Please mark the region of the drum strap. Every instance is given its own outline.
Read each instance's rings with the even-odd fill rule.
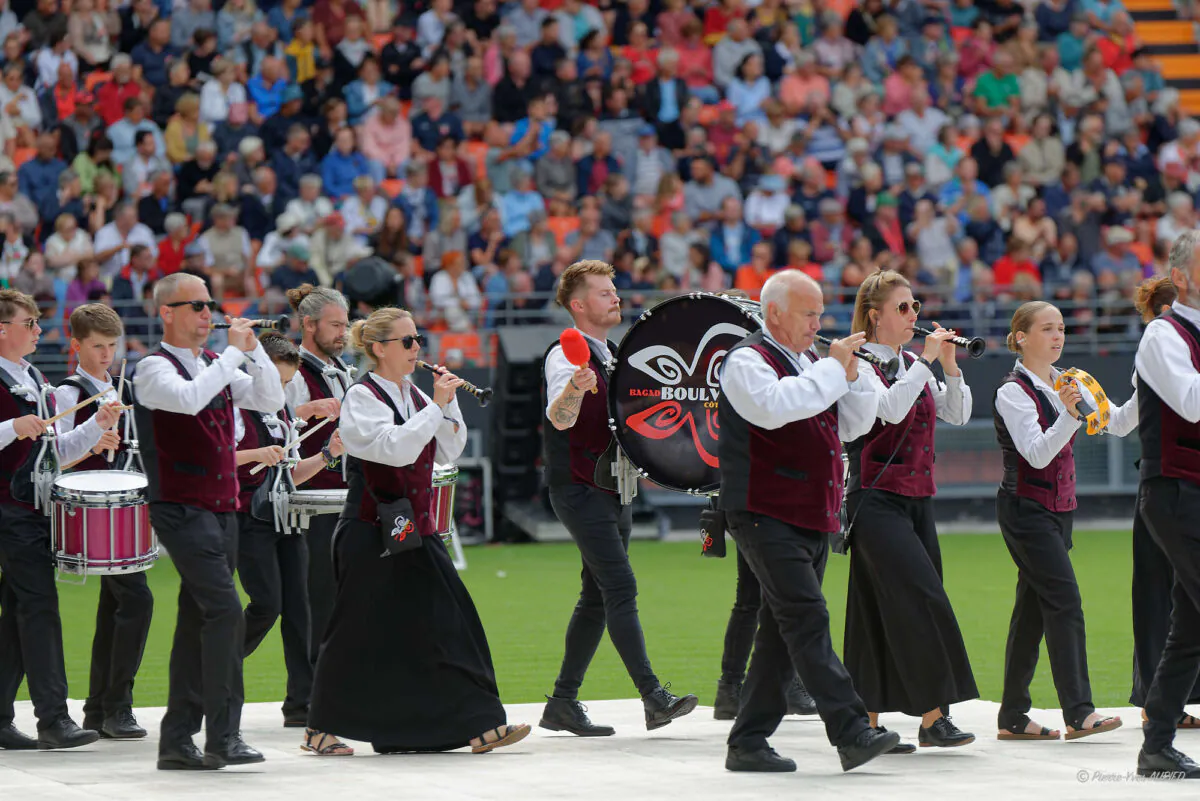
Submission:
[[[314,373],[325,378],[327,384],[330,377],[338,381],[344,393],[350,387],[350,368],[339,358],[335,358],[332,366],[324,362],[316,356],[306,350],[300,350],[301,361]]]

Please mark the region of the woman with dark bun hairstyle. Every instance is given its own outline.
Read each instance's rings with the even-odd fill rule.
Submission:
[[[338,426],[347,456],[349,491],[334,537],[334,562],[338,596],[319,652],[309,724],[312,728],[371,743],[377,753],[446,751],[468,746],[476,754],[521,741],[531,731],[527,724],[509,725],[499,695],[487,639],[475,607],[429,517],[434,462],[453,462],[462,452],[468,436],[454,392],[464,381],[440,368],[431,399],[411,382],[423,341],[408,311],[384,307],[353,324],[350,334],[354,347],[366,356],[372,367],[345,394]]]

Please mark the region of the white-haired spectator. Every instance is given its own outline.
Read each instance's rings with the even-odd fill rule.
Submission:
[[[333,206],[329,199],[322,196],[322,180],[319,175],[309,174],[302,177],[299,182],[299,196],[288,203],[285,210],[298,220],[301,229],[310,234],[315,230],[320,221],[333,212]]]
[[[738,68],[748,56],[755,55],[761,56],[762,51],[757,41],[751,37],[747,21],[742,18],[734,18],[728,23],[726,36],[713,47],[713,61],[714,83],[722,90],[726,89],[736,76]]]
[[[388,207],[387,200],[377,193],[374,180],[368,176],[359,176],[352,181],[354,194],[345,199],[341,208],[347,230],[361,244],[366,245],[369,238],[379,230]]]
[[[216,203],[211,212],[212,226],[197,238],[197,242],[204,248],[205,266],[210,272],[213,298],[220,299],[227,293],[234,297],[257,296],[257,288],[254,284],[252,273],[248,269],[251,263],[252,247],[248,232],[237,223],[237,209],[226,203]]]
[[[33,90],[24,84],[24,68],[18,63],[10,63],[4,68],[3,81],[0,85],[0,107],[5,125],[12,133],[6,134],[10,138],[15,134],[24,146],[31,146],[33,139],[33,134],[42,127],[42,111],[36,95]]]
[[[217,57],[212,64],[212,77],[203,84],[200,94],[200,119],[210,125],[215,126],[227,120],[232,108],[237,107],[245,109],[248,103],[248,97],[244,85],[237,80],[236,65],[225,57]]]
[[[353,235],[347,230],[343,216],[338,212],[334,212],[325,218],[310,239],[311,266],[318,275],[323,286],[332,286],[334,279],[347,269],[349,264],[370,254],[371,249],[358,243]]]
[[[745,222],[751,227],[765,233],[772,233],[783,225],[786,211],[792,200],[786,192],[787,187],[785,179],[778,175],[765,175],[759,181],[756,189],[747,198],[744,212]]]
[[[94,240],[95,259],[101,264],[101,279],[108,280],[118,273],[123,266],[129,262],[129,249],[136,244],[144,244],[154,252],[157,258],[158,248],[154,235],[150,228],[139,222],[136,207],[130,201],[122,201],[115,207],[113,221],[105,225],[97,231]]]
[[[53,271],[55,278],[68,283],[75,278],[77,267],[80,261],[93,256],[93,246],[92,239],[86,231],[79,228],[77,221],[73,215],[64,213],[59,215],[54,222],[55,233],[47,239],[44,250],[47,266]]]
[[[275,219],[275,229],[267,234],[256,258],[256,266],[260,269],[267,271],[272,271],[284,262],[287,249],[292,245],[298,243],[309,246],[309,236],[301,229],[301,220],[289,212],[285,211]]]
[[[1184,233],[1197,227],[1197,217],[1192,196],[1184,192],[1177,191],[1168,196],[1166,202],[1168,213],[1157,221],[1155,235],[1157,241],[1172,244]]]
[[[360,150],[367,159],[383,166],[387,178],[401,178],[403,174],[402,169],[411,156],[412,140],[412,133],[410,121],[400,113],[400,103],[395,97],[386,97],[379,101],[378,113],[370,116],[358,129],[359,143]]]

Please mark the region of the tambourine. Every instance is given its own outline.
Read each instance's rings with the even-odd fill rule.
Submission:
[[[1078,368],[1069,368],[1059,374],[1055,382],[1055,391],[1060,390],[1065,383],[1072,381],[1081,384],[1088,390],[1097,405],[1095,409],[1084,399],[1077,404],[1078,411],[1087,424],[1086,432],[1090,435],[1095,435],[1103,431],[1110,422],[1110,400],[1098,382],[1088,373]]]

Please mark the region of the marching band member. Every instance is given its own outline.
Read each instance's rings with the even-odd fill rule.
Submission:
[[[1170,561],[1151,536],[1136,504],[1132,531],[1132,612],[1134,651],[1133,688],[1129,702],[1139,707],[1144,707],[1150,684],[1162,654],[1170,628],[1174,571]],[[1147,279],[1139,286],[1135,304],[1145,323],[1149,324],[1157,316],[1170,310],[1177,297],[1177,291],[1169,275]],[[1200,720],[1185,713],[1179,720],[1178,728],[1200,728]],[[1200,704],[1200,678],[1189,696],[1188,704]]]
[[[1095,712],[1088,673],[1084,619],[1079,590],[1069,554],[1072,543],[1073,511],[1076,507],[1073,441],[1082,423],[1077,406],[1083,395],[1075,382],[1067,382],[1056,392],[1053,388],[1059,372],[1052,366],[1060,357],[1066,337],[1062,314],[1051,303],[1037,301],[1024,303],[1015,311],[1007,339],[1008,349],[1018,355],[1014,369],[996,391],[993,410],[997,439],[1003,455],[1004,477],[997,495],[997,516],[1002,535],[1019,573],[1006,650],[1003,694],[998,718],[999,740],[1058,740],[1062,733],[1029,720],[1030,690],[1043,634],[1069,740],[1113,730],[1123,725],[1120,717],[1106,717]]]
[[[840,440],[852,440],[868,431],[876,415],[878,396],[859,375],[854,349],[865,340],[861,333],[832,343],[829,358],[817,359],[811,350],[824,308],[820,285],[799,271],[782,271],[766,280],[761,296],[765,329],[742,340],[727,353],[722,370],[719,409],[722,427],[719,449],[721,480],[720,506],[736,543],[763,587],[763,606],[739,713],[728,738],[726,769],[736,771],[795,771],[796,763],[777,754],[766,742],[786,712],[785,691],[793,665],[817,705],[831,743],[837,747],[843,770],[850,770],[894,748],[900,736],[874,730],[849,675],[833,650],[821,581],[828,550],[827,534],[839,529],[842,471]]]
[[[342,294],[332,289],[304,284],[286,293],[301,326],[300,367],[287,387],[288,402],[298,419],[317,422],[314,418],[337,417],[342,399],[352,382],[351,370],[340,357],[345,347],[348,327],[348,302]],[[337,523],[337,515],[327,514],[309,517],[307,533],[309,557],[308,589],[311,619],[310,656],[315,665],[320,642],[334,605],[335,587],[332,560],[332,535]],[[301,457],[306,458],[322,454],[326,461],[325,467],[308,481],[306,489],[323,490],[346,489],[346,482],[340,456],[334,453],[331,443],[335,429],[306,439],[301,445]],[[302,727],[306,725],[307,709],[284,709],[285,727]]]
[[[117,739],[139,739],[148,734],[138,723],[132,711],[134,680],[142,660],[153,615],[153,597],[144,571],[101,576],[95,635],[93,639],[89,694],[84,705],[83,728],[98,731],[102,737]],[[77,370],[55,390],[55,407],[67,410],[81,400],[103,392],[102,402],[132,402],[132,386],[125,386],[125,397],[120,398],[108,371],[114,360],[118,341],[124,333],[122,321],[114,310],[104,304],[92,303],[77,307],[70,316],[71,345],[78,358]],[[90,454],[74,466],[74,471],[106,470],[114,467],[125,446],[116,430],[105,430]],[[89,405],[57,422],[56,429],[60,435],[84,424],[96,414],[98,407]],[[111,463],[105,454],[110,450],[115,454]]]
[[[543,362],[545,400],[544,459],[552,508],[580,550],[583,564],[581,593],[567,627],[564,658],[539,724],[542,728],[585,736],[610,736],[614,728],[592,723],[578,699],[578,691],[606,629],[642,699],[647,730],[657,729],[694,710],[698,703],[696,695],[675,696],[660,683],[651,666],[637,609],[637,584],[628,556],[633,514],[616,493],[595,485],[595,464],[614,439],[608,427],[606,362],[613,357],[606,335],[621,321],[620,300],[613,284],[614,268],[600,260],[583,260],[568,266],[560,277],[555,301],[567,311],[589,344],[590,363],[578,368],[569,363],[558,343],[548,349]]]
[[[69,717],[63,647],[49,519],[42,510],[35,510],[33,476],[38,450],[37,439],[48,427],[38,412],[37,395],[48,385],[41,373],[24,359],[35,351],[41,332],[38,307],[32,297],[11,289],[0,290],[0,381],[5,389],[0,394],[0,748],[11,750],[73,748],[97,741],[98,732],[81,728]],[[105,404],[85,423],[56,439],[59,460],[65,464],[85,456],[100,440],[103,431],[119,419],[117,404]],[[39,727],[36,741],[14,728],[15,696],[25,676]]]
[[[934,324],[936,330],[925,338],[923,356],[917,357],[903,348],[912,338],[920,308],[907,279],[895,271],[879,271],[867,277],[858,290],[851,331],[868,337],[863,349],[885,359],[900,358],[900,367],[894,382],[889,382],[880,369],[863,362],[858,370],[879,395],[878,418],[870,432],[848,446],[847,514],[850,521],[850,567],[844,648],[845,663],[877,729],[879,712],[901,712],[922,718],[918,739],[921,746],[954,747],[973,743],[975,735],[959,730],[945,713],[950,705],[979,697],[960,627],[942,583],[942,562],[933,512],[935,431],[937,420],[956,426],[968,423],[973,397],[958,368],[953,333]],[[935,380],[931,366],[936,360],[943,366],[945,383]],[[898,746],[898,753],[910,753],[916,749],[908,743]]]
[[[254,335],[249,320],[231,319],[226,350],[219,355],[205,349],[216,305],[201,278],[178,272],[156,282],[153,301],[163,322],[164,333],[160,348],[141,358],[134,379],[136,420],[148,477],[151,522],[180,575],[179,611],[170,663],[168,703],[161,727],[158,761],[159,770],[209,770],[264,761],[263,755],[246,744],[234,726],[240,715],[241,655],[244,638],[242,608],[233,575],[237,558],[237,477],[234,406],[274,413],[285,404],[277,370]],[[200,731],[202,717],[207,731],[203,753],[194,744],[191,737]]]
[[[1135,357],[1139,394],[1139,433],[1142,445],[1139,510],[1150,533],[1174,568],[1170,631],[1145,701],[1144,743],[1138,757],[1138,775],[1200,778],[1200,766],[1172,746],[1176,730],[1200,672],[1200,536],[1194,523],[1200,514],[1200,457],[1196,446],[1200,436],[1200,230],[1188,230],[1175,241],[1167,262],[1179,297],[1168,312],[1148,324]]]
[[[444,371],[435,380],[432,400],[415,387],[411,379],[423,341],[408,311],[383,307],[352,326],[353,346],[365,354],[374,367],[346,392],[338,424],[348,459],[350,488],[334,539],[338,590],[333,614],[320,649],[309,723],[315,729],[370,742],[377,753],[452,750],[469,744],[477,754],[519,742],[531,731],[527,724],[509,725],[501,704],[486,636],[474,605],[440,537],[433,531],[430,513],[434,461],[453,462],[461,453],[468,435],[454,393],[464,381]]]
[[[238,408],[235,420],[239,490],[238,513],[238,574],[249,601],[244,613],[245,635],[242,659],[249,658],[279,619],[287,678],[287,692],[283,707],[285,720],[297,713],[307,714],[312,688],[313,664],[310,658],[310,622],[307,586],[309,553],[305,537],[297,533],[285,534],[277,530],[269,493],[276,482],[279,463],[287,457],[288,431],[282,424],[294,419],[287,405],[276,415]],[[258,339],[277,370],[284,388],[294,378],[301,360],[296,346],[282,332],[266,331]],[[304,748],[324,756],[354,754],[353,749],[329,735],[309,730]],[[301,486],[326,467],[326,457],[319,453],[303,459],[290,471],[291,484]],[[327,447],[334,456],[340,457],[343,451],[340,437],[335,430]],[[268,467],[254,474],[256,465]]]

